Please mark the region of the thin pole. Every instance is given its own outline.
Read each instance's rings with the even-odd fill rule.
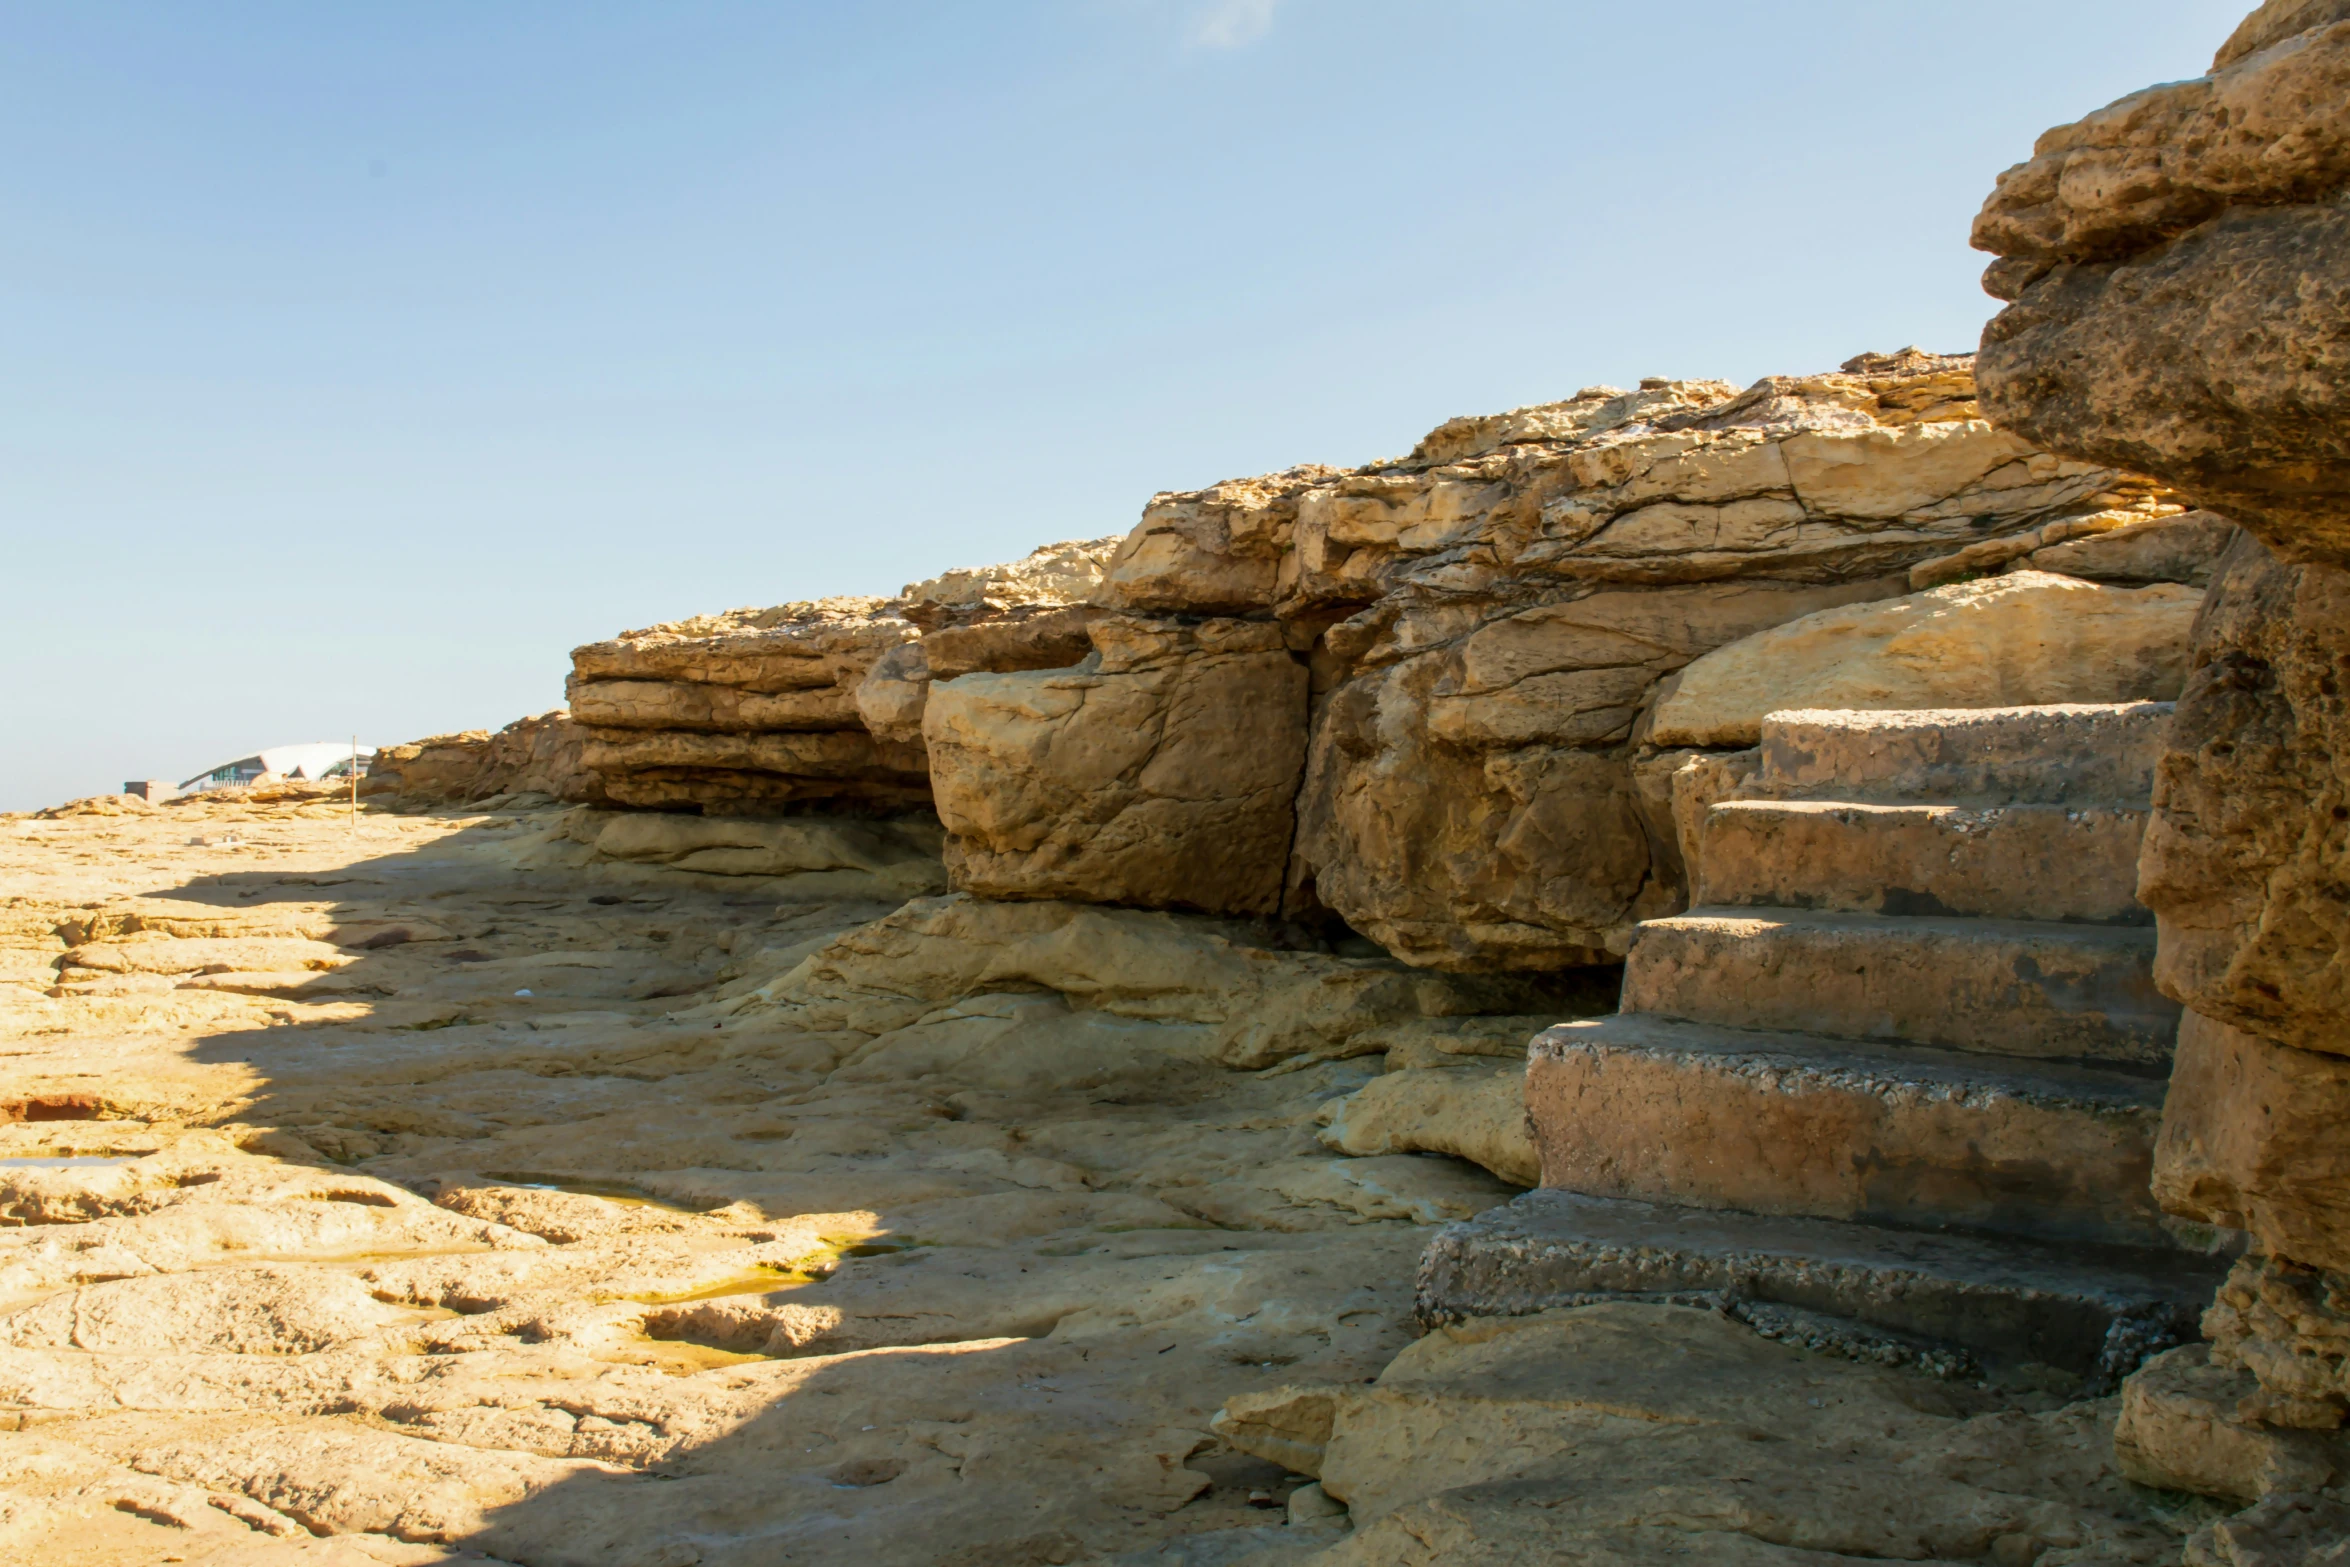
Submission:
[[[355,733],[351,740],[350,774],[351,782],[350,807],[350,831],[355,837],[358,828],[359,772],[358,750]]]

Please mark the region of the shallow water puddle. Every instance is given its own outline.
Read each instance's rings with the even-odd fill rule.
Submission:
[[[596,1359],[612,1364],[649,1366],[671,1376],[688,1376],[703,1372],[764,1361],[769,1357],[754,1353],[744,1353],[717,1349],[683,1340],[663,1340],[641,1337],[627,1347],[596,1355]]]
[[[620,1298],[637,1303],[659,1305],[679,1304],[741,1295],[765,1293],[793,1285],[819,1282],[828,1274],[775,1265],[757,1265],[750,1271],[717,1283],[687,1291],[631,1294]]]

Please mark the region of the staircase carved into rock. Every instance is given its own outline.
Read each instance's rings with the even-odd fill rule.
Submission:
[[[2148,1183],[2179,1012],[2153,985],[2153,922],[2134,896],[2137,854],[2170,706],[2138,704],[1915,712],[1774,713],[1729,798],[1680,800],[1682,818],[1701,823],[1692,870],[1699,906],[1641,926],[1630,952],[1619,1014],[1549,1029],[1533,1042],[1525,1092],[1543,1187],[1439,1237],[1422,1268],[1419,1309],[1428,1321],[1521,1312],[1622,1293],[1718,1303],[1769,1331],[1882,1358],[1993,1373],[2028,1361],[2107,1386],[2153,1347],[2187,1338],[2220,1270],[2214,1236],[2161,1214]],[[1681,775],[1684,793],[1736,777],[1717,760]]]

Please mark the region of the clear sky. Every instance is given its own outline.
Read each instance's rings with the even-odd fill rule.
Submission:
[[[2046,128],[2151,82],[2197,74],[2249,0],[1681,0],[895,0],[885,3],[111,3],[7,7],[0,99],[0,571],[6,574],[0,809],[27,809],[148,776],[180,777],[264,745],[359,734],[369,744],[498,723],[558,704],[571,645],[693,612],[898,585],[1057,539],[1123,532],[1151,493],[1312,460],[1346,464],[1401,451],[1436,422],[1652,375],[1751,377],[1826,368],[1863,349],[1970,347],[1990,309],[1964,236],[1990,181]]]

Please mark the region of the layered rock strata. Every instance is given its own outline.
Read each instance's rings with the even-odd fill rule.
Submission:
[[[1053,897],[1230,914],[1274,915],[1281,911],[1304,749],[1309,676],[1274,623],[1220,618],[1196,621],[1111,614],[1091,623],[1091,653],[1072,669],[970,674],[934,684],[923,723],[937,807],[949,834],[947,863],[956,886],[990,897]]]
[[[505,796],[538,794],[569,802],[600,803],[604,798],[600,779],[584,765],[585,732],[566,710],[560,709],[511,722],[498,732],[464,731],[378,749],[360,788],[363,796],[392,795],[409,804],[458,804]]]
[[[956,571],[906,588],[897,598],[833,598],[702,617],[634,631],[575,650],[568,692],[572,715],[585,732],[581,763],[615,804],[721,814],[773,814],[810,808],[881,815],[921,810],[931,802],[920,715],[932,673],[922,647],[926,630],[971,645],[950,651],[1015,668],[1069,661],[1071,630],[1037,623],[1081,600],[1097,580],[1108,541],[1049,545],[1010,565]]]
[[[1659,380],[1440,426],[1406,457],[1347,470],[1310,466],[1155,498],[1123,540],[1049,546],[1017,564],[949,573],[888,600],[831,600],[682,621],[576,650],[571,695],[589,770],[615,805],[724,814],[939,812],[952,885],[979,895],[1339,921],[1413,965],[1460,970],[1556,969],[1618,960],[1637,924],[1688,899],[1660,782],[1678,764],[1659,745],[1751,743],[1702,691],[1680,704],[1690,721],[1659,731],[1652,719],[1691,661],[1774,628],[1926,590],[1931,601],[1891,612],[1881,664],[1910,671],[1877,694],[1878,706],[2173,696],[2189,607],[2227,525],[2189,515],[2154,483],[2099,465],[2058,459],[1989,427],[1976,409],[1970,360],[1911,351],[1859,357],[1837,373],[1729,384]],[[1998,646],[1987,679],[1964,680],[1932,633],[1904,636],[1902,618],[1939,627],[1944,638]]]
[[[1685,902],[1675,849],[1636,773],[1652,708],[1677,671],[1714,649],[1796,618],[1908,592],[1911,571],[1996,539],[2029,537],[2029,550],[2179,513],[2156,488],[2103,467],[2058,461],[1993,431],[1977,416],[1968,361],[1915,353],[1858,358],[1836,375],[1770,378],[1742,392],[1721,382],[1657,382],[1440,426],[1407,457],[1346,471],[1310,467],[1156,499],[1111,563],[1098,598],[1126,614],[1271,617],[1312,674],[1289,908],[1323,906],[1406,961],[1448,969],[1547,968],[1619,957],[1639,921]]]

